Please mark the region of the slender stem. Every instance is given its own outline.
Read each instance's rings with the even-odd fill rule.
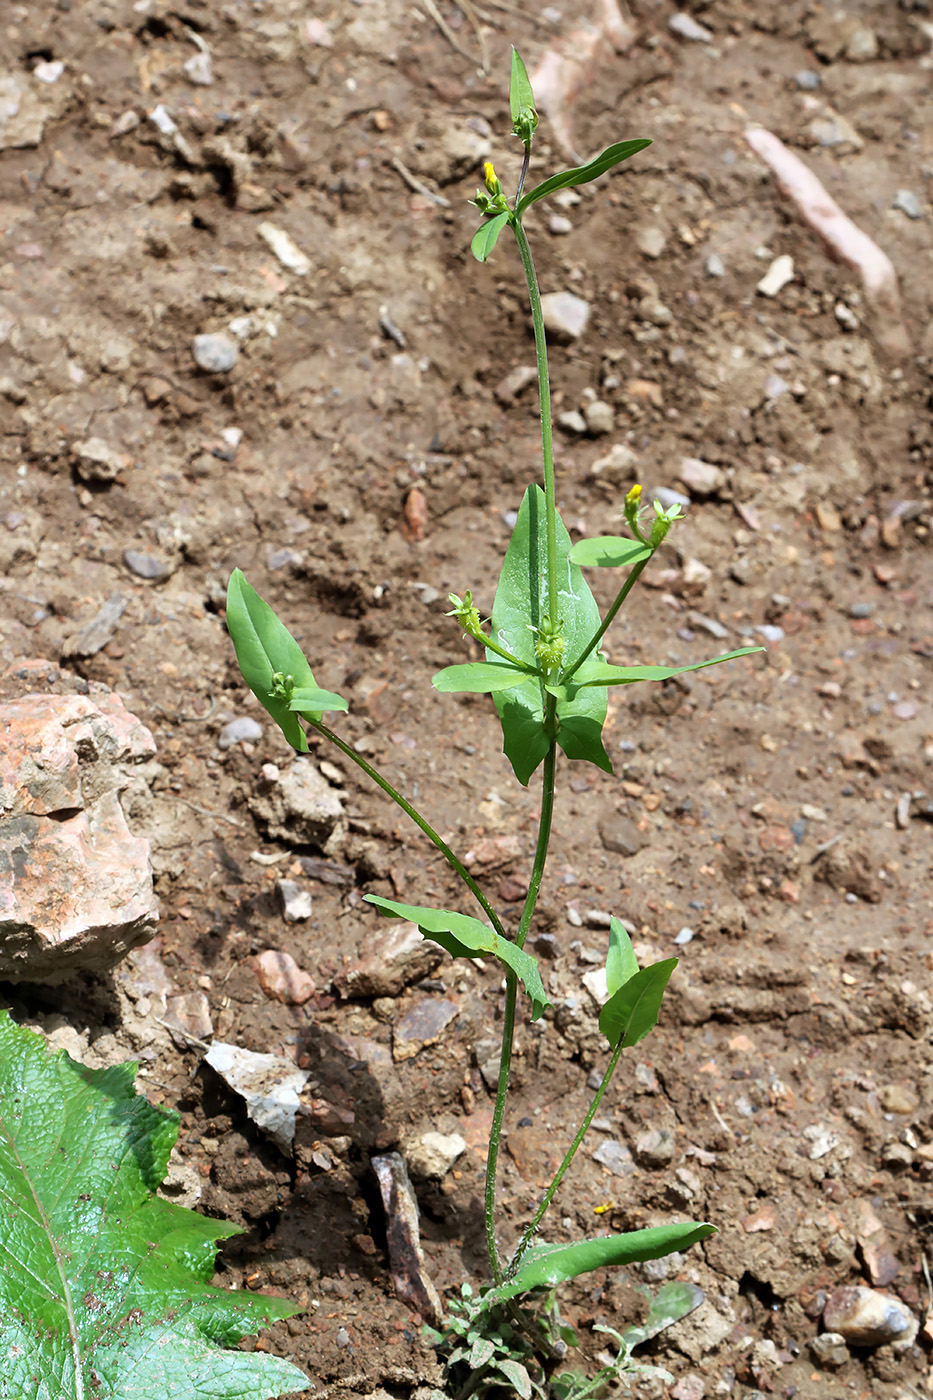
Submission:
[[[562,675],[562,683],[569,681],[586,659],[594,653],[603,636],[608,629],[651,556],[649,556],[634,565],[611,607],[593,636],[570,667]]]
[[[504,939],[509,938],[498,916],[481,888],[446,842],[416,809],[354,748],[321,722],[303,715],[309,726],[332,743],[357,766],[410,817],[441,853],[464,884],[470,891],[490,920],[496,933]]]
[[[484,1216],[487,1250],[492,1274],[496,1286],[504,1280],[495,1233],[495,1210],[497,1167],[513,1046],[517,998],[517,975],[509,969],[506,976],[506,990],[498,1082],[487,1155],[484,1208]],[[551,745],[544,761],[541,813],[535,854],[529,887],[516,939],[519,948],[524,944],[534,911],[547,857],[554,805],[556,762],[556,741],[552,736]],[[545,725],[553,735],[556,715],[556,701],[549,694],[545,714]]]
[[[523,161],[513,206],[516,210],[521,200],[530,159],[530,143],[525,145]]]
[[[534,330],[539,389],[544,484],[546,504],[547,568],[548,594],[548,631],[553,635],[557,633],[559,624],[558,605],[555,490],[551,410],[546,340],[540,294],[531,252],[524,229],[519,218],[514,218],[512,224],[526,276]]]
[[[508,1274],[512,1276],[531,1242],[541,1221],[560,1185],[562,1180],[585,1136],[594,1118],[617,1065],[623,1048],[623,1038],[614,1051],[588,1111],[535,1214],[523,1234],[509,1265]]]
[[[534,667],[516,657],[486,633],[480,631],[476,633],[467,633],[489,649],[517,668],[527,672],[530,677],[539,674]]]

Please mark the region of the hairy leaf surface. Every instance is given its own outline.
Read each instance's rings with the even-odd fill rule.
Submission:
[[[290,1363],[270,1355],[232,1350],[245,1335],[299,1310],[287,1301],[211,1287],[217,1241],[240,1231],[231,1224],[204,1217],[156,1197],[178,1129],[178,1116],[154,1107],[134,1090],[135,1064],[90,1071],[63,1052],[52,1053],[41,1036],[17,1026],[5,1011],[0,1012],[0,1397],[7,1400],[96,1400],[97,1395],[136,1400],[263,1400],[307,1387],[306,1377]]]

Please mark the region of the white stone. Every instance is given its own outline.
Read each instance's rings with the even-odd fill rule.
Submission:
[[[793,258],[788,255],[780,255],[772,261],[767,271],[757,284],[757,289],[759,293],[770,298],[776,297],[785,286],[794,279],[795,274]]]
[[[287,232],[267,221],[258,226],[257,232],[278,259],[286,268],[300,276],[306,276],[311,270],[310,260],[297,246]]]
[[[296,1115],[301,1102],[299,1096],[309,1077],[307,1072],[299,1069],[291,1062],[273,1055],[253,1052],[231,1044],[214,1041],[205,1057],[206,1061],[232,1089],[243,1097],[250,1119],[270,1137],[285,1155],[290,1155],[294,1140]]]
[[[697,458],[687,457],[682,460],[678,473],[678,477],[692,497],[707,497],[718,491],[723,483],[724,475],[720,467]]]
[[[546,330],[556,337],[572,341],[580,338],[587,327],[591,309],[590,304],[583,299],[569,292],[546,293],[541,298],[542,311]]]
[[[466,1149],[467,1143],[460,1134],[454,1133],[447,1135],[432,1130],[424,1133],[407,1144],[405,1150],[405,1158],[412,1174],[421,1178],[442,1178]]]

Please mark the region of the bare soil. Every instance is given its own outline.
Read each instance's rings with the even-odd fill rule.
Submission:
[[[341,997],[342,980],[387,929],[360,901],[365,892],[464,908],[444,863],[341,756],[313,745],[347,811],[348,831],[326,850],[271,837],[252,812],[265,764],[289,762],[280,734],[219,749],[225,722],[262,713],[241,683],[223,623],[224,584],[237,565],[280,612],[316,662],[316,679],[352,701],[340,729],[417,802],[517,917],[534,840],[539,789],[513,783],[487,700],[436,695],[430,674],[471,652],[445,613],[447,592],[470,588],[488,613],[511,516],[539,467],[535,390],[503,404],[493,389],[534,356],[518,256],[504,241],[486,268],[469,258],[473,195],[487,146],[508,189],[518,173],[505,93],[510,41],[534,64],[589,11],[477,4],[489,72],[465,6],[441,5],[456,47],[425,11],[397,0],[310,7],[296,0],[48,1],[3,10],[4,61],[47,107],[39,144],[0,150],[0,626],[5,694],[100,684],[116,689],[157,738],[161,773],[130,816],[150,841],[163,915],[156,951],[179,989],[206,997],[216,1038],[285,1055],[312,1070],[314,1094],[343,1110],[286,1158],[258,1133],[193,1041],[157,1021],[137,959],[111,976],[5,990],[18,1017],[74,1032],[91,1059],[140,1057],[140,1087],[183,1115],[178,1155],[201,1187],[200,1208],[244,1225],[218,1265],[224,1282],[288,1294],[308,1310],[260,1343],[293,1358],[316,1384],[405,1396],[435,1369],[416,1316],[393,1296],[370,1154],[432,1129],[463,1134],[469,1149],[443,1181],[418,1184],[427,1265],[440,1290],[483,1279],[481,1172],[491,1104],[475,1048],[498,1034],[502,990],[496,972],[447,963],[393,1000]],[[551,351],[556,411],[578,409],[595,393],[616,412],[611,436],[558,435],[559,507],[574,536],[614,530],[627,485],[675,486],[684,456],[720,466],[719,489],[697,502],[608,641],[611,659],[684,663],[764,637],[767,656],[612,696],[607,741],[617,773],[565,766],[537,934],[552,933],[556,955],[544,964],[556,1013],[521,1032],[501,1180],[502,1238],[515,1238],[588,1101],[587,1076],[604,1061],[584,974],[605,948],[605,910],[631,921],[643,955],[682,956],[658,1030],[627,1061],[548,1225],[552,1240],[682,1217],[713,1220],[721,1231],[674,1266],[706,1291],[704,1308],[649,1347],[689,1395],[915,1397],[930,1391],[923,1345],[856,1350],[840,1372],[822,1371],[809,1354],[827,1289],[873,1279],[870,1228],[879,1219],[890,1256],[884,1284],[922,1317],[927,1309],[933,1109],[929,799],[933,756],[930,375],[930,24],[926,5],[714,0],[689,6],[713,46],[672,35],[667,0],[632,0],[636,46],[595,64],[573,113],[576,146],[587,155],[622,137],[651,136],[653,146],[567,207],[540,206],[528,221],[543,291],[572,290],[593,306],[583,338]],[[892,256],[915,354],[886,359],[856,275],[829,260],[742,139],[758,121],[801,152],[843,207]],[[418,1002],[445,997],[458,1011],[437,1042],[408,1059],[393,1058],[393,1028]],[[267,948],[288,950],[318,989],[301,1008],[266,996],[251,957]],[[672,1130],[673,1161],[614,1175],[590,1155],[608,1137],[632,1149],[648,1127]],[[577,1324],[625,1319],[630,1297],[619,1278],[593,1274],[567,1292]],[[231,326],[240,354],[229,373],[198,369],[192,339]],[[284,874],[312,891],[312,918],[286,925],[272,894]],[[304,277],[283,266],[257,231],[266,221],[287,232],[311,262]],[[126,605],[101,649],[82,655],[81,631],[115,593]],[[101,438],[120,458],[114,481],[94,480],[75,448]],[[755,288],[776,255],[793,257],[796,279],[772,300]],[[821,146],[811,124],[829,108],[854,126],[857,140]],[[562,162],[543,119],[534,155],[542,177]],[[634,854],[606,849],[605,831],[626,817]],[[127,549],[148,556],[164,576],[148,580],[126,566]],[[207,48],[212,84],[197,84],[185,65]],[[150,114],[162,103],[179,135],[160,133]],[[396,161],[448,204],[408,187]],[[61,60],[64,72],[42,84],[30,72]],[[635,454],[595,471],[615,443]],[[915,194],[919,218],[894,205],[902,190]],[[593,590],[607,604],[615,581],[597,574]]]

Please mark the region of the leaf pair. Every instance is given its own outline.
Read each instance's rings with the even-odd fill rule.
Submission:
[[[514,944],[501,937],[477,919],[460,913],[403,904],[368,893],[363,898],[389,917],[402,918],[416,923],[424,936],[436,942],[455,957],[475,958],[490,955],[516,974],[532,1001],[532,1020],[536,1022],[550,1003],[543,986],[537,961]]]
[[[253,693],[279,726],[288,742],[299,752],[308,752],[308,744],[298,716],[305,715],[319,721],[324,710],[347,711],[347,701],[338,695],[318,687],[309,664],[295,639],[269,606],[248,583],[241,570],[234,568],[227,586],[226,619],[241,673]]]
[[[135,1064],[90,1071],[63,1052],[52,1053],[41,1037],[20,1027],[4,1011],[0,1013],[0,1358],[0,1396],[74,1400],[81,1396],[119,1396],[121,1400],[263,1400],[305,1388],[309,1382],[295,1366],[274,1356],[232,1350],[243,1336],[300,1310],[286,1301],[257,1294],[239,1294],[211,1286],[217,1243],[240,1229],[161,1200],[156,1195],[178,1132],[178,1116],[151,1106],[133,1087]]]
[[[647,1036],[657,1023],[663,996],[671,976],[678,963],[678,958],[665,959],[640,970],[628,933],[619,919],[612,917],[610,923],[610,937],[606,968],[606,976],[609,998],[600,1012],[599,1027],[614,1051],[620,1044],[625,1048],[636,1045]]]

